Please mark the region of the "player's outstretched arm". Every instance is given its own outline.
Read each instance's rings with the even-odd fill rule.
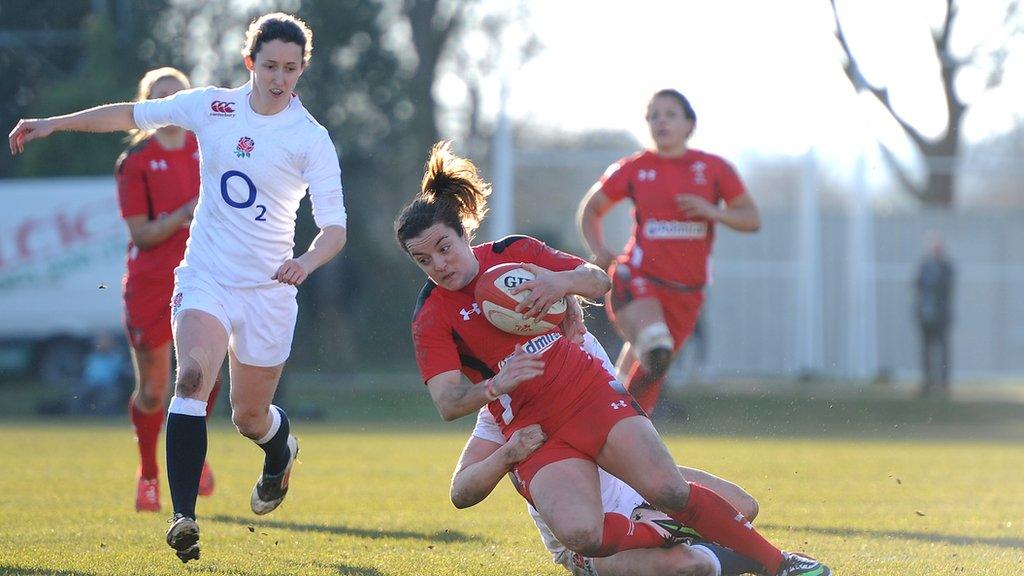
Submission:
[[[119,103],[100,106],[66,115],[39,119],[21,119],[9,134],[9,144],[12,155],[23,153],[25,144],[33,140],[44,138],[55,132],[64,131],[95,132],[106,132],[127,131],[137,128],[133,115],[134,103]]]
[[[515,431],[509,441],[503,445],[471,435],[464,449],[453,475],[450,494],[453,505],[460,509],[470,507],[484,500],[516,463],[520,462],[538,449],[547,440],[539,425],[534,424]]]

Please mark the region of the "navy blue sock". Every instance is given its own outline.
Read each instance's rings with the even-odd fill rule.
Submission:
[[[174,512],[196,519],[195,509],[200,478],[207,450],[207,430],[205,417],[173,413],[167,413],[166,426],[166,467]]]
[[[744,574],[753,573],[758,574],[762,572],[763,568],[759,562],[745,556],[741,555],[730,549],[719,545],[707,542],[699,542],[698,544],[710,550],[719,560],[721,567],[721,576],[738,576]]]
[[[291,456],[287,443],[290,432],[290,424],[285,411],[279,407],[271,405],[269,410],[278,412],[280,417],[279,427],[269,440],[259,445],[265,451],[265,459],[263,471],[263,475],[274,475],[282,473],[286,468]]]

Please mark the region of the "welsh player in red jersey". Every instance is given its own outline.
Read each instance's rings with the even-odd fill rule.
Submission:
[[[128,248],[126,272],[122,282],[125,305],[124,319],[135,371],[135,388],[129,406],[129,413],[136,435],[141,461],[137,476],[136,511],[161,511],[157,459],[157,444],[164,417],[164,408],[170,375],[171,329],[170,303],[174,281],[173,271],[183,257],[193,212],[198,199],[200,181],[197,143],[195,137],[180,127],[168,126],[152,132],[136,131],[131,138],[131,145],[117,160],[116,175],[120,208],[131,238]],[[190,87],[187,77],[175,68],[165,67],[148,71],[139,82],[137,101],[166,97]],[[211,495],[214,488],[214,477],[205,461],[198,494]],[[219,377],[210,401],[211,410],[220,386]]]
[[[614,285],[607,299],[609,317],[626,342],[616,366],[626,380],[626,387],[648,413],[655,407],[662,382],[673,358],[694,329],[701,306],[716,221],[740,232],[756,232],[761,225],[757,206],[733,168],[721,157],[687,147],[697,117],[688,99],[675,89],[656,92],[648,105],[646,117],[655,148],[637,153],[612,164],[581,202],[578,217],[580,230],[597,266],[610,271]],[[626,199],[634,203],[634,230],[623,254],[618,256],[606,247],[601,220],[616,203]]]
[[[513,236],[491,243],[471,246],[472,235],[486,212],[486,198],[490,190],[470,161],[452,154],[449,143],[434,145],[418,196],[401,211],[394,224],[398,243],[429,278],[419,297],[412,325],[417,364],[433,401],[445,421],[472,414],[486,405],[506,439],[527,426],[538,424],[547,438],[543,445],[511,469],[519,491],[535,507],[558,541],[584,557],[604,557],[629,549],[658,547],[678,541],[682,536],[658,523],[603,511],[597,466],[616,476],[674,520],[727,547],[762,564],[768,574],[826,576],[830,570],[815,560],[783,552],[765,540],[733,506],[713,491],[684,479],[649,419],[599,360],[586,352],[559,329],[536,336],[518,336],[497,330],[482,315],[473,293],[480,273],[498,263],[517,262],[536,275],[535,279],[519,286],[519,292],[530,291],[519,307],[528,316],[542,316],[555,301],[572,296],[596,299],[607,293],[611,283],[605,272],[577,257],[552,249],[531,237]]]

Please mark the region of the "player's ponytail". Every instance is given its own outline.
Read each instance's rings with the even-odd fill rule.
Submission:
[[[451,152],[451,141],[441,141],[434,145],[426,165],[420,191],[410,204],[403,209],[395,221],[396,238],[401,246],[406,250],[406,241],[419,235],[428,228],[438,223],[447,225],[463,236],[471,239],[488,210],[486,199],[492,187],[481,178],[473,162]]]

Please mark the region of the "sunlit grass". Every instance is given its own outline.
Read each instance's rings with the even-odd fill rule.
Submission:
[[[465,426],[415,428],[415,424],[342,426],[295,424],[302,443],[302,457],[287,502],[270,516],[258,519],[248,511],[248,495],[262,459],[260,451],[221,421],[211,430],[210,457],[218,479],[217,494],[200,502],[203,558],[183,567],[163,541],[170,506],[164,484],[164,514],[138,514],[132,511],[136,455],[129,427],[115,422],[63,424],[32,423],[0,425],[8,467],[0,478],[0,574],[212,574],[394,575],[561,574],[562,569],[550,564],[520,498],[505,484],[484,504],[459,512],[446,501],[450,470],[464,441]],[[842,575],[947,574],[1006,575],[1024,573],[1024,480],[1024,453],[1014,445],[998,441],[860,440],[856,438],[735,438],[673,435],[668,442],[679,460],[736,480],[760,500],[761,514],[755,523],[783,548],[804,550],[824,560]]]

